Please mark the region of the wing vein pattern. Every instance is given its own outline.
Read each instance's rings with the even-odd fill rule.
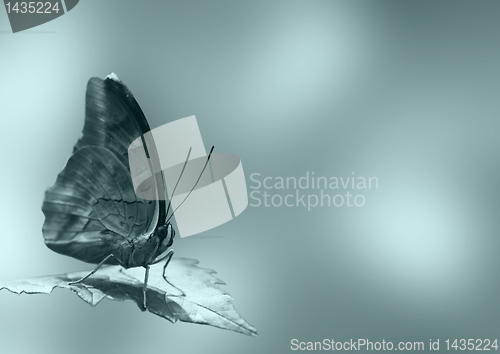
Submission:
[[[42,208],[46,219],[42,229],[46,245],[56,252],[91,263],[98,263],[110,254],[116,252],[123,243],[153,232],[160,221],[165,221],[165,200],[143,200],[136,196],[131,178],[128,157],[128,148],[133,141],[149,131],[149,125],[142,111],[130,91],[121,81],[111,78],[102,79],[93,78],[88,81],[86,94],[85,117],[83,132],[65,166],[58,176],[54,185],[47,190]],[[153,142],[148,141],[144,152],[149,158],[151,171],[159,161],[157,152]],[[154,180],[157,195],[164,194],[162,177],[157,175]],[[106,263],[117,264],[113,258]]]

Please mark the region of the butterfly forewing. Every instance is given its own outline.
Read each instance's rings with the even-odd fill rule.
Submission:
[[[76,144],[73,153],[52,187],[47,190],[42,209],[46,217],[43,229],[43,233],[47,246],[57,252],[91,263],[98,263],[110,254],[115,252],[123,242],[154,231],[159,220],[165,220],[165,200],[143,200],[136,196],[130,173],[128,158],[128,148],[133,141],[149,131],[149,126],[140,108],[130,92],[120,81],[108,78],[104,80],[93,78],[88,83],[86,97],[86,115],[82,138]],[[157,152],[153,142],[149,141],[145,149],[151,171],[155,171],[154,165],[159,163]],[[156,175],[151,183],[153,195],[164,193],[161,175]],[[115,263],[112,257],[108,263]]]

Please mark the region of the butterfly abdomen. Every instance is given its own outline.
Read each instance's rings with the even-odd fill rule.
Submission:
[[[117,250],[115,255],[121,263],[124,268],[129,268],[141,266],[146,266],[152,263],[153,260],[156,255],[161,244],[161,240],[154,234],[152,234],[148,237],[141,237],[128,240],[122,243]]]
[[[175,234],[174,230],[171,224],[167,224],[159,227],[151,234],[129,239],[121,243],[117,249],[113,254],[119,262],[124,268],[129,268],[141,266],[147,266],[154,263],[157,258],[166,252],[168,248],[172,245]]]

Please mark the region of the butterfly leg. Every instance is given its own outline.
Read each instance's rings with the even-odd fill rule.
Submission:
[[[166,282],[171,286],[176,289],[181,293],[182,293],[182,296],[185,296],[185,293],[180,289],[168,281],[168,280],[165,274],[166,270],[167,267],[174,253],[174,250],[172,249],[160,260],[167,259],[163,267],[163,277]]]
[[[148,282],[150,266],[148,265],[143,267],[146,269],[145,273],[145,277],[143,285],[143,310],[144,312],[147,308],[147,295],[146,290],[147,292],[147,282]],[[175,250],[171,249],[163,256],[152,263],[153,264],[159,263],[165,259],[167,259],[167,260],[163,268],[163,276],[166,281],[171,285],[174,287],[166,278],[165,275],[165,270],[171,259]]]
[[[167,259],[163,267],[163,277],[166,281],[167,280],[165,274],[166,269],[170,261],[171,260],[174,253],[174,250],[172,249],[160,260]]]
[[[144,266],[145,270],[145,277],[143,285],[143,311],[146,311],[147,307],[147,285],[149,276],[149,272],[150,268],[148,264],[147,266]]]
[[[69,285],[73,285],[79,283],[83,281],[98,271],[97,270],[101,269],[99,268],[110,258],[115,256],[112,253],[105,258],[90,272],[86,275],[80,279],[76,281],[69,282]],[[116,260],[116,257],[115,258]]]

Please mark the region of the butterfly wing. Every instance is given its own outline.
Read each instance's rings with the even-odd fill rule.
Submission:
[[[76,144],[73,153],[52,187],[47,190],[42,208],[45,215],[45,222],[42,229],[46,245],[56,252],[90,263],[98,263],[111,253],[119,252],[119,244],[145,234],[149,236],[156,228],[159,220],[165,220],[165,200],[143,200],[136,196],[131,177],[128,159],[128,148],[133,141],[150,130],[148,123],[142,111],[128,88],[113,76],[102,80],[98,78],[90,79],[87,87],[85,121],[82,138]],[[148,158],[150,171],[158,171],[153,166],[159,166],[158,155],[153,141],[149,140],[144,145],[145,154]],[[162,175],[156,174],[152,185],[157,196],[164,194]],[[107,263],[117,264],[112,257]]]

